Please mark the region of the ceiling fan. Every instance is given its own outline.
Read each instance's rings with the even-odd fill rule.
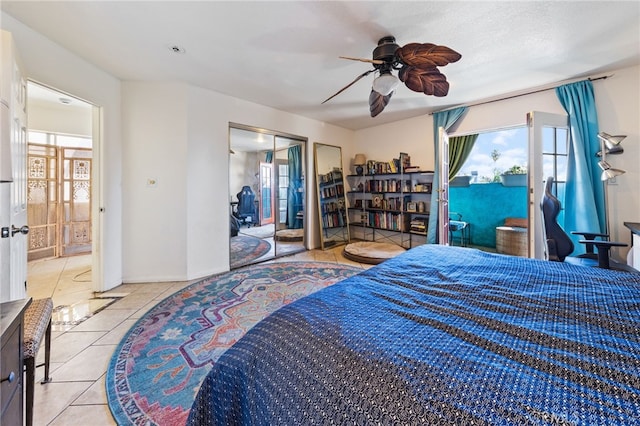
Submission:
[[[323,104],[338,95],[364,77],[376,71],[380,74],[374,81],[369,98],[371,117],[374,117],[381,113],[388,103],[395,89],[399,84],[398,78],[410,89],[417,92],[442,97],[447,95],[450,86],[445,77],[437,68],[459,60],[462,56],[450,48],[429,43],[410,43],[402,47],[396,44],[394,36],[387,36],[380,39],[377,47],[373,50],[372,59],[368,59],[340,56],[343,59],[365,62],[373,64],[374,68],[359,75],[356,79],[333,95],[322,102]],[[392,75],[392,70],[398,70],[398,77]]]

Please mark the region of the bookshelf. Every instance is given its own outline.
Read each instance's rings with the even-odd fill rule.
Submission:
[[[318,175],[318,184],[322,232],[325,240],[329,241],[335,238],[345,241],[349,239],[346,235],[347,227],[347,212],[345,202],[345,197],[344,184],[342,172],[338,171],[333,171],[326,174]]]
[[[372,173],[360,175],[347,175],[347,181],[348,189],[346,193],[347,197],[350,232],[351,237],[367,241],[379,241],[392,242],[407,248],[426,242],[427,229],[433,180],[433,171],[426,171],[414,170],[407,172],[402,170],[397,172]],[[376,163],[380,165],[375,168],[368,167],[367,172],[382,170],[393,170],[392,166],[385,163]]]

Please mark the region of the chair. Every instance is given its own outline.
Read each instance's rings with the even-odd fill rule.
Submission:
[[[25,311],[24,318],[24,339],[23,356],[26,375],[25,385],[26,393],[26,425],[31,426],[33,423],[33,412],[36,358],[43,336],[45,340],[44,380],[40,383],[44,384],[52,381],[49,375],[51,340],[51,321],[53,309],[53,303],[52,298],[34,299]]]
[[[547,260],[572,263],[587,266],[596,266],[601,268],[634,271],[634,269],[625,264],[620,263],[610,258],[610,249],[615,246],[622,247],[628,245],[624,243],[608,241],[608,234],[572,231],[572,234],[584,236],[579,242],[586,245],[586,253],[573,257],[569,256],[574,250],[573,241],[557,222],[557,217],[561,209],[561,204],[552,191],[554,179],[550,176],[546,182],[545,189],[541,203],[543,226]],[[596,246],[597,252],[593,251]]]
[[[255,199],[255,195],[250,186],[243,186],[241,191],[237,194],[238,204],[237,208],[236,217],[241,220],[243,224],[248,224],[249,227],[253,222],[256,214]]]
[[[470,232],[469,223],[461,220],[463,216],[459,213],[451,212],[449,214],[449,239],[451,244],[454,245],[455,233],[459,232],[459,238],[460,246],[466,247],[470,242]],[[455,220],[452,220],[452,217],[455,217]]]

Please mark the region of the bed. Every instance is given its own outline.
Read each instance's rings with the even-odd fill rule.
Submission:
[[[290,304],[261,321],[219,359],[199,389],[188,419],[188,425],[268,425],[355,424],[405,425],[462,424],[640,424],[640,274],[622,272],[480,252],[476,249],[422,245],[350,278]]]

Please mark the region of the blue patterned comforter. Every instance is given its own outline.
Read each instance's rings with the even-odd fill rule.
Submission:
[[[330,424],[430,425],[439,424],[640,424],[640,275],[480,252],[472,249],[424,245],[280,309],[255,326],[218,360],[197,394],[187,423],[191,425],[297,425]]]

